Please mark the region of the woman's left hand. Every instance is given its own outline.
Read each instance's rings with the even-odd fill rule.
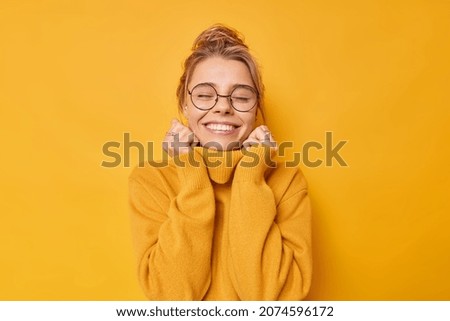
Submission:
[[[268,146],[277,150],[278,148],[277,144],[272,134],[266,125],[261,125],[256,128],[251,132],[249,136],[243,143],[243,148],[247,148],[254,145],[263,145]]]

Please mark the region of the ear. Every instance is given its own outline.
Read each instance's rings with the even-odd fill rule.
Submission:
[[[184,106],[183,110],[183,114],[186,119],[188,119],[188,115],[187,106],[188,105]]]

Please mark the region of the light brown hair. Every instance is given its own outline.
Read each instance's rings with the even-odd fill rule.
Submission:
[[[189,57],[185,60],[183,73],[180,79],[177,90],[178,106],[181,113],[186,102],[187,85],[198,63],[210,57],[221,57],[225,59],[235,60],[243,62],[249,70],[255,87],[258,93],[258,101],[257,106],[264,121],[264,87],[259,67],[254,57],[250,54],[248,46],[244,43],[244,37],[236,30],[221,24],[215,24],[201,33],[195,40],[192,48],[192,52]]]

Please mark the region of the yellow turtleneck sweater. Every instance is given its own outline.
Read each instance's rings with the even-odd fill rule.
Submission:
[[[312,268],[311,245],[311,213],[306,180],[298,168],[288,168],[280,162],[273,168],[264,161],[268,149],[263,147],[252,147],[247,153],[240,150],[214,153],[197,146],[193,152],[173,158],[166,167],[153,167],[148,165],[134,169],[129,179],[132,231],[137,252],[139,281],[147,296],[153,300],[299,300],[305,297],[310,287]]]

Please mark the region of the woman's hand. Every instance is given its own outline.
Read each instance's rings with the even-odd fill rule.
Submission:
[[[256,127],[252,132],[251,132],[249,136],[243,143],[243,148],[247,148],[254,145],[264,145],[275,149],[276,150],[278,149],[277,144],[273,136],[267,126],[263,125]]]
[[[191,130],[191,129],[185,126],[176,119],[173,119],[169,130],[166,134],[165,138],[163,142],[163,148],[170,156],[174,156],[182,154],[187,153],[195,146],[199,144],[199,140]]]

